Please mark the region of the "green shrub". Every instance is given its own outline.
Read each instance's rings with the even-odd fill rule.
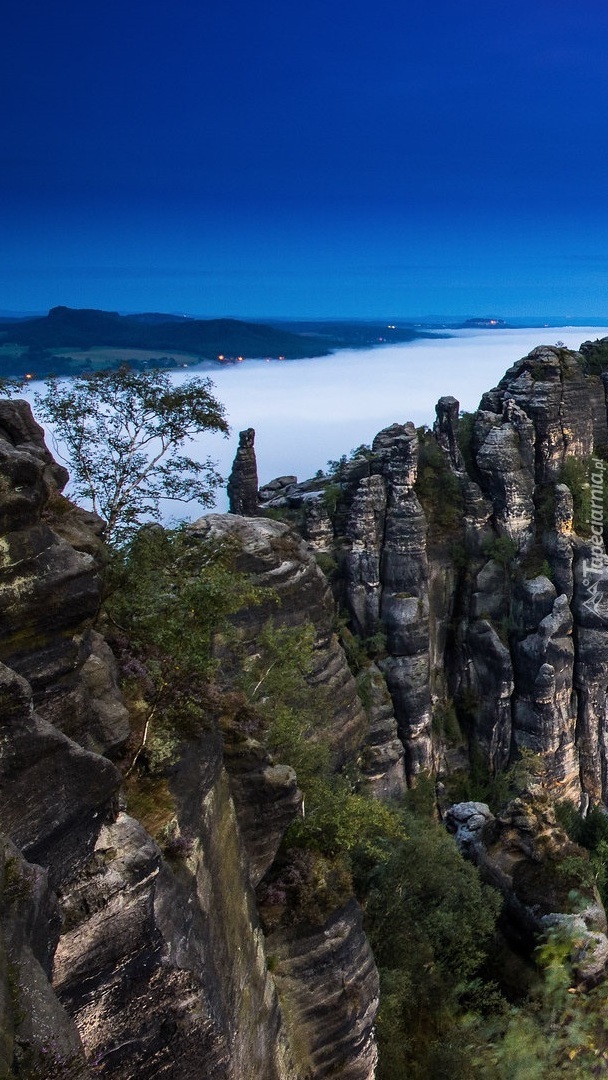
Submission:
[[[452,536],[461,531],[464,508],[464,503],[460,483],[452,470],[448,458],[430,431],[422,428],[418,430],[419,436],[419,447],[418,470],[415,491],[425,512],[432,536],[442,540],[447,535]]]
[[[408,838],[393,844],[390,856],[370,873],[364,923],[381,973],[381,1001],[377,1024],[380,1053],[379,1080],[401,1080],[405,1075],[421,1079],[430,1076],[461,1076],[460,1071],[436,1072],[441,1059],[445,1069],[471,1063],[459,1030],[459,1017],[465,1010],[463,1003],[487,954],[501,902],[496,893],[481,884],[476,868],[463,860],[452,839],[439,824],[407,813],[403,819]]]
[[[584,819],[571,801],[556,804],[556,817],[571,839],[589,851],[590,855],[589,865],[593,880],[600,894],[603,904],[608,908],[608,816],[599,807],[593,807]]]
[[[336,577],[338,572],[338,564],[334,555],[326,552],[316,552],[315,557],[317,564],[325,575],[330,581]]]
[[[444,739],[450,744],[455,745],[462,743],[462,733],[456,713],[453,701],[447,697],[436,702],[433,708],[432,721],[432,730],[435,735]]]
[[[516,542],[507,536],[504,535],[487,540],[484,544],[483,549],[486,556],[499,564],[505,569],[511,567],[517,556],[518,552],[518,546]]]
[[[118,656],[123,688],[131,713],[133,729],[141,734],[141,743],[131,764],[145,760],[147,768],[162,770],[174,757],[182,740],[194,736],[209,723],[206,705],[208,683],[218,668],[213,645],[220,634],[231,635],[230,617],[245,605],[261,601],[261,591],[253,586],[249,577],[235,570],[238,545],[231,541],[216,543],[194,539],[185,529],[167,530],[154,526],[141,529],[127,546],[120,550],[111,563],[106,615],[114,631],[113,646]]]
[[[326,509],[330,516],[333,516],[336,512],[343,494],[342,488],[339,483],[330,482],[325,487],[323,491],[323,502]]]
[[[466,469],[470,476],[475,477],[475,462],[473,450],[473,439],[476,414],[471,412],[462,411],[459,416],[458,435],[457,434],[458,445],[464,460]]]
[[[608,524],[608,467],[601,470],[602,479],[600,499],[593,498],[591,479],[598,471],[594,464],[595,458],[569,456],[564,459],[560,475],[560,481],[568,486],[571,492],[573,501],[573,522],[575,531],[582,537],[590,537],[594,507],[600,512],[604,530]]]

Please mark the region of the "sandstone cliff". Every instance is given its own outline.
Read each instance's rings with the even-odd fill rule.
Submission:
[[[593,373],[593,358],[602,344],[585,343],[582,354],[543,345],[515,364],[459,431],[458,401],[440,398],[434,431],[416,432],[411,425],[394,425],[378,435],[370,449],[341,464],[338,474],[325,481],[328,498],[319,479],[298,484],[290,476],[260,490],[262,506],[301,512],[303,534],[314,549],[335,560],[334,589],[349,616],[351,628],[364,638],[384,633],[386,646],[377,660],[390,690],[410,780],[422,769],[440,774],[463,764],[463,748],[480,753],[493,771],[505,767],[523,747],[541,754],[555,795],[603,802],[607,797],[605,668],[608,657],[608,563],[602,538],[605,456],[608,441],[605,378]],[[447,738],[442,726],[448,702],[461,729]]]
[[[59,492],[67,476],[53,461],[25,402],[0,403],[0,468],[2,524],[0,687],[2,721],[0,809],[3,851],[0,879],[0,1066],[6,1077],[51,1068],[56,1076],[88,1076],[86,1061],[106,1076],[302,1080],[331,1075],[372,1080],[376,1057],[373,1027],[378,995],[375,969],[355,902],[328,915],[326,926],[300,927],[296,937],[281,941],[282,975],[274,979],[252,889],[271,866],[285,829],[302,808],[294,770],[272,759],[260,742],[232,738],[213,723],[182,741],[180,753],[155,797],[168,799],[176,853],[165,853],[125,807],[119,763],[129,736],[129,717],[118,690],[115,661],[94,625],[101,599],[104,553],[98,520],[72,506]],[[238,531],[242,568],[260,580],[270,578],[286,624],[311,619],[317,634],[311,683],[324,687],[332,701],[326,719],[337,764],[357,752],[370,727],[333,629],[334,606],[326,581],[302,542],[282,524],[215,516],[200,522],[197,533]],[[260,608],[241,628],[253,643],[265,612]],[[302,1007],[309,995],[319,1002],[315,1012]]]
[[[0,401],[0,694],[2,721],[0,752],[0,1070],[10,1078],[51,1059],[57,1075],[86,1076],[89,1065],[117,1078],[203,1075],[218,1080],[372,1080],[376,1064],[375,1023],[379,979],[351,892],[315,918],[264,922],[271,876],[288,827],[304,813],[298,777],[289,761],[275,760],[260,732],[235,723],[233,704],[240,692],[229,642],[218,645],[220,700],[201,729],[183,736],[171,768],[155,791],[175,844],[162,846],[145,829],[122,785],[131,722],[118,688],[117,664],[97,625],[104,574],[103,524],[62,497],[65,473],[54,463],[25,403]],[[608,561],[603,543],[604,457],[608,443],[605,381],[592,371],[593,345],[580,354],[543,346],[513,366],[472,417],[461,419],[455,398],[440,398],[433,432],[395,422],[330,477],[301,482],[282,476],[258,491],[252,430],[243,433],[230,488],[232,514],[205,516],[190,530],[194,542],[235,542],[237,568],[262,590],[259,601],[233,619],[241,657],[254,664],[267,621],[293,632],[312,626],[311,700],[321,702],[311,742],[323,735],[334,771],[357,767],[360,784],[382,800],[397,797],[425,771],[447,781],[481,760],[494,773],[529,749],[543,761],[545,792],[587,806],[607,798]],[[569,919],[585,943],[576,963],[584,987],[604,977],[608,952],[604,914],[595,897],[582,922],[540,868],[572,854],[551,813],[524,800],[494,816],[475,803],[454,808],[450,826],[509,903],[510,918],[529,936],[543,930],[551,918]],[[288,512],[289,524],[263,516],[265,508]]]

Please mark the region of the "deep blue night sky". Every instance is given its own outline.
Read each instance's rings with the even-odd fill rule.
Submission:
[[[419,316],[435,314],[607,316],[608,310],[608,8],[602,0],[431,0],[424,10],[406,0],[312,0],[296,6],[275,0],[107,1],[58,0],[51,4],[22,0],[5,12],[0,58],[1,117],[0,309],[35,311],[60,303],[128,310],[172,310],[204,315]]]

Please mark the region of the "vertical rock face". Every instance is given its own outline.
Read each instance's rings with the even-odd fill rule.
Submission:
[[[101,601],[103,551],[97,535],[102,524],[96,516],[79,510],[60,495],[58,488],[66,483],[68,473],[54,463],[26,402],[0,400],[0,660],[31,683],[37,712],[88,749],[104,751],[123,742],[127,733],[126,712],[116,689],[112,658],[91,629]],[[96,692],[104,681],[104,706],[97,705],[97,721],[93,721],[91,702],[101,696],[91,692],[91,678],[96,682]]]
[[[346,527],[348,547],[343,557],[343,571],[345,579],[347,600],[355,631],[364,638],[370,636],[377,631],[381,624],[380,610],[382,597],[380,563],[384,545],[387,505],[387,493],[385,480],[379,473],[361,479],[354,492]]]
[[[405,754],[403,745],[398,734],[398,727],[392,703],[384,677],[376,665],[372,664],[360,674],[359,681],[361,688],[360,695],[365,704],[369,720],[369,733],[361,758],[361,766],[372,794],[379,799],[393,799],[403,795],[406,787],[405,770]]]
[[[27,863],[14,845],[2,838],[0,842],[0,1076],[41,1075],[55,1069],[55,1075],[88,1075],[82,1044],[76,1026],[53,992],[49,980],[53,954],[59,936],[60,922],[55,898],[49,887],[48,876],[41,867]]]
[[[592,453],[593,445],[596,382],[590,383],[583,373],[580,355],[561,348],[541,346],[511,367],[500,382],[497,389],[482,399],[481,408],[486,408],[492,401],[492,411],[497,411],[497,403],[511,400],[524,411],[533,424],[535,436],[535,479],[539,482],[557,479],[566,455],[587,456]]]
[[[514,733],[516,746],[525,747],[546,756],[556,785],[563,785],[565,795],[576,798],[579,792],[577,760],[575,745],[576,715],[576,699],[573,693],[573,674],[574,646],[572,636],[573,621],[567,598],[563,596],[556,598],[551,612],[541,620],[536,631],[517,643],[514,651],[517,676],[517,691],[514,701]]]
[[[303,535],[312,551],[326,553],[332,550],[334,537],[333,526],[330,514],[322,496],[308,499],[304,504],[304,522]]]
[[[0,405],[0,531],[5,532],[17,530],[36,524],[52,489],[62,490],[68,478],[67,471],[55,463],[44,442],[44,432],[34,419],[27,402],[2,399]]]
[[[247,516],[254,516],[259,510],[257,465],[254,447],[255,435],[254,429],[250,428],[240,432],[239,437],[239,445],[228,482],[229,509],[231,513]]]
[[[367,475],[358,476],[356,468],[351,470],[351,479],[345,483],[348,506],[344,528],[345,551],[341,557],[345,586],[345,601],[357,632],[365,638],[381,631],[386,635],[387,657],[380,663],[393,700],[401,740],[406,748],[406,766],[411,777],[431,765],[431,712],[428,615],[428,570],[426,548],[427,523],[414,489],[417,474],[418,436],[412,424],[391,426],[378,434],[372,446],[372,458],[366,464]]]
[[[272,865],[286,830],[293,821],[302,814],[303,801],[295,771],[290,766],[274,763],[267,751],[257,740],[241,736],[233,739],[224,731],[224,758],[234,801],[242,840],[248,857],[249,879],[253,887],[257,886]]]
[[[88,1075],[85,1059],[96,1061],[108,1077],[206,1076],[213,1080],[307,1080],[322,1076],[326,1060],[339,1060],[345,1076],[372,1076],[375,1057],[373,1023],[377,1002],[377,978],[356,907],[333,921],[322,970],[315,964],[316,935],[298,994],[317,994],[326,1007],[314,1022],[302,1014],[309,1050],[300,1063],[290,1041],[300,1039],[299,1022],[288,1030],[268,961],[252,888],[271,863],[285,828],[300,811],[301,799],[293,769],[273,762],[255,741],[224,741],[215,729],[187,744],[171,775],[172,822],[182,843],[179,855],[165,857],[140,823],[119,809],[120,773],[107,756],[119,753],[129,733],[127,714],[118,692],[112,656],[93,624],[100,602],[102,563],[98,521],[74,508],[57,493],[66,476],[53,462],[25,403],[0,405],[0,603],[3,618],[0,636],[0,819],[4,835],[0,871],[0,1071],[36,1072],[48,1061],[63,1075]],[[314,620],[318,635],[312,681],[325,687],[335,723],[334,752],[336,763],[357,751],[369,725],[333,629],[334,605],[327,583],[302,542],[283,525],[226,515],[223,529],[251,528],[250,543],[244,545],[243,566],[274,584],[288,626]]]
[[[0,741],[0,821],[9,845],[3,848],[2,920],[4,977],[0,979],[12,1032],[12,1048],[4,1044],[5,1061],[13,1052],[17,1070],[38,1075],[46,1064],[68,1076],[73,1069],[87,1076],[78,1032],[51,989],[49,977],[61,922],[53,892],[80,872],[90,858],[103,823],[114,818],[120,775],[109,761],[79,744],[61,730],[71,711],[71,698],[81,684],[82,666],[91,654],[91,624],[99,605],[101,581],[97,559],[98,541],[80,513],[58,494],[68,475],[53,462],[26,402],[1,401],[0,406],[0,607],[2,611],[0,686],[2,737]],[[54,506],[61,506],[61,514],[89,551],[77,550],[53,530]],[[73,732],[77,737],[88,722],[84,707]],[[124,708],[118,707],[117,719],[123,722]]]
[[[580,764],[581,786],[593,801],[604,802],[608,799],[608,680],[606,676],[608,669],[608,560],[604,555],[600,560],[594,559],[589,544],[577,542],[573,571],[573,595],[571,606],[575,623],[574,690],[578,704],[577,746]],[[593,560],[599,562],[600,568],[592,573],[588,569]]]
[[[293,931],[277,931],[268,937],[268,950],[273,957],[275,978],[282,997],[286,1004],[287,1022],[294,1034],[293,1042],[300,1042],[302,1059],[312,1067],[312,1076],[320,1078],[337,1076],[344,1080],[373,1080],[377,1059],[377,1049],[372,1033],[373,1022],[378,1005],[378,975],[369,944],[363,932],[359,908],[354,902],[334,915],[321,927],[301,927]]]
[[[201,1067],[209,1078],[276,1080],[299,1075],[290,1064],[275,990],[267,970],[261,932],[256,924],[253,895],[247,891],[246,868],[226,779],[220,768],[208,790],[188,791],[189,796],[199,795],[197,837],[186,863],[172,872],[153,841],[136,821],[123,814],[101,833],[90,869],[62,898],[65,926],[55,959],[55,984],[59,997],[76,1021],[88,1051],[114,1077],[178,1075],[186,1080],[201,1076]]]
[[[512,734],[512,696],[514,688],[513,670],[509,649],[501,640],[491,623],[485,618],[474,620],[466,629],[466,646],[465,653],[468,657],[466,675],[466,689],[472,695],[475,711],[475,737],[478,744],[483,750],[485,758],[495,770],[505,767],[509,759]]]
[[[461,473],[465,473],[465,465],[458,441],[459,403],[457,399],[451,396],[446,396],[439,399],[436,408],[436,419],[433,430],[438,443],[447,455],[455,471]]]
[[[475,461],[481,477],[482,490],[492,498],[495,524],[499,532],[515,542],[520,550],[525,550],[530,544],[533,533],[534,511],[533,495],[534,489],[533,465],[534,457],[534,428],[523,410],[516,405],[512,399],[506,399],[501,415],[487,411],[480,411],[477,416],[475,428]]]
[[[273,520],[211,514],[194,523],[191,530],[194,536],[220,538],[231,535],[238,539],[240,550],[236,565],[240,570],[253,574],[257,584],[268,591],[269,599],[247,609],[237,622],[245,640],[254,644],[269,617],[279,626],[294,628],[311,623],[315,630],[313,666],[309,679],[312,686],[324,691],[328,704],[327,729],[330,733],[336,762],[344,762],[357,752],[367,733],[367,721],[354,680],[335,634],[335,604],[326,579],[302,540],[284,524]]]
[[[608,799],[607,728],[608,560],[602,545],[576,535],[574,510],[585,493],[566,486],[564,466],[571,457],[583,462],[608,446],[606,395],[608,377],[585,374],[589,356],[542,345],[510,368],[496,388],[485,393],[460,445],[457,399],[440,398],[433,433],[435,451],[428,457],[429,433],[423,434],[426,458],[422,486],[418,477],[418,436],[412,425],[393,425],[377,435],[370,454],[348,461],[332,482],[341,492],[333,514],[333,549],[328,548],[329,530],[324,528],[324,551],[332,550],[338,565],[338,586],[354,631],[364,639],[386,638],[380,664],[391,694],[410,781],[422,770],[434,771],[444,758],[431,729],[432,702],[453,698],[462,729],[492,768],[503,768],[520,749],[529,748],[543,755],[548,779],[562,797]],[[289,506],[305,498],[312,480],[289,488]],[[440,525],[445,505],[452,506],[451,525]]]
[[[33,712],[31,688],[25,680],[9,668],[0,665],[0,708],[3,738],[0,750],[0,818],[4,832],[19,848],[27,859],[48,869],[52,882],[56,885],[72,875],[82,866],[90,854],[102,824],[112,813],[114,801],[120,782],[120,775],[108,760],[84,750]]]
[[[604,632],[588,634],[598,614],[584,608],[584,587],[575,595],[575,568],[584,562],[580,540],[574,535],[572,493],[559,479],[567,457],[588,458],[594,451],[594,436],[604,440],[606,413],[598,407],[598,381],[584,376],[580,356],[557,348],[540,347],[512,367],[494,390],[484,395],[475,425],[474,452],[484,491],[493,503],[495,527],[518,546],[508,569],[508,586],[494,592],[502,597],[493,613],[508,627],[506,644],[515,681],[510,699],[512,748],[528,747],[542,754],[556,792],[576,800],[582,790],[595,799],[606,795],[604,768],[604,690],[598,670],[603,666]],[[530,561],[545,571],[533,579],[526,565]],[[488,699],[497,701],[501,694],[490,690]],[[551,502],[551,516],[542,508]]]

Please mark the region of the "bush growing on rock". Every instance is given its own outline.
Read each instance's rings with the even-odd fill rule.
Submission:
[[[419,442],[418,470],[415,491],[427,517],[432,535],[439,538],[452,537],[461,533],[464,502],[460,484],[450,467],[447,457],[430,431],[422,428],[418,430]]]
[[[149,764],[170,760],[182,738],[194,733],[206,720],[209,681],[218,667],[212,648],[218,633],[230,631],[229,618],[244,605],[258,602],[259,593],[248,576],[238,572],[234,565],[239,546],[227,539],[220,543],[195,539],[184,528],[166,531],[156,525],[141,529],[128,546],[124,547],[113,562],[106,614],[114,633],[114,646],[119,656],[135,728],[141,731],[141,745],[136,756],[145,756]]]

